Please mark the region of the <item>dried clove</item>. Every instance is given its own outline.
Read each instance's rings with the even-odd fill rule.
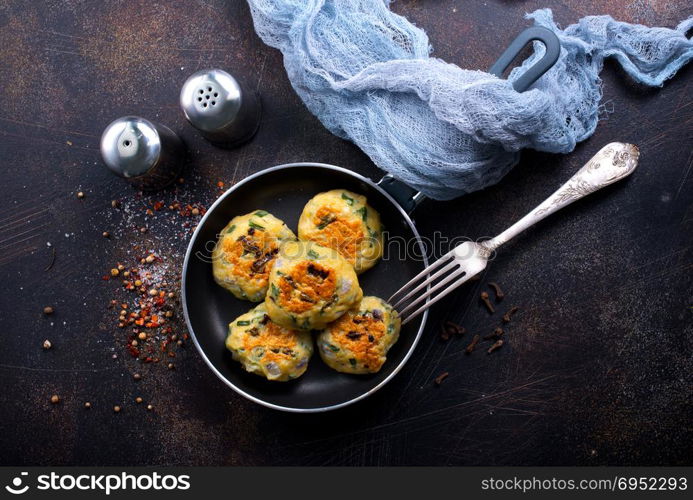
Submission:
[[[480,297],[481,300],[484,304],[490,313],[492,314],[496,311],[495,310],[491,302],[490,302],[488,293],[484,291],[485,292],[481,292]]]
[[[504,335],[504,331],[502,328],[498,327],[491,334],[484,336],[484,340],[499,339]]]
[[[504,323],[509,323],[511,320],[512,315],[513,315],[519,310],[519,306],[513,306],[512,308],[503,315],[502,320]]]
[[[502,340],[498,340],[487,350],[487,354],[490,354],[496,350],[500,348],[504,345],[504,341]]]
[[[446,325],[442,325],[440,331],[440,336],[441,340],[446,341],[448,341],[451,337],[451,332],[447,327]]]
[[[451,321],[446,321],[445,323],[445,327],[453,334],[457,336],[461,336],[465,334],[466,333],[466,329],[462,326],[458,324]]]
[[[480,335],[476,334],[473,338],[471,342],[466,348],[465,350],[466,354],[471,354],[474,350],[480,339]]]
[[[445,379],[449,376],[449,373],[448,372],[444,372],[434,379],[436,386],[440,386]]]
[[[490,282],[488,283],[489,287],[493,288],[496,302],[501,302],[505,296],[504,293],[498,284],[494,282]]]

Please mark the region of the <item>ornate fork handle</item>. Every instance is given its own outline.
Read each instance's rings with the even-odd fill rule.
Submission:
[[[626,177],[632,173],[638,164],[639,154],[638,149],[635,145],[615,142],[605,146],[585,165],[562,186],[548,198],[531,212],[496,237],[481,244],[489,251],[489,253],[508,241],[521,232],[553,213],[579,199],[602,188]]]

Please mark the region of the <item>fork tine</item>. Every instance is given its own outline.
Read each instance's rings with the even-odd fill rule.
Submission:
[[[428,276],[433,270],[441,266],[449,261],[449,258],[453,256],[453,250],[442,256],[432,264],[427,267],[408,282],[404,285],[388,299],[388,303],[392,304],[393,299],[399,294],[404,292],[408,287],[412,286],[418,280]]]
[[[407,294],[401,298],[395,303],[389,302],[392,307],[396,309],[399,306],[403,305],[406,301],[408,299],[421,289],[430,284],[455,266],[458,265],[457,261],[453,259],[453,260],[443,267],[441,268],[427,279],[411,290]]]
[[[465,273],[464,268],[460,268],[454,271],[449,275],[434,286],[425,292],[420,295],[412,302],[400,312],[400,315],[403,316],[411,309],[422,301],[426,299],[442,287],[449,283],[456,278],[461,274]],[[427,302],[426,307],[430,306]]]
[[[424,311],[443,298],[458,287],[467,281],[472,277],[469,273],[466,273],[461,276],[459,280],[451,285],[436,296],[419,307],[418,309],[404,317],[404,314],[400,315],[402,319],[401,325],[404,325],[416,317]]]

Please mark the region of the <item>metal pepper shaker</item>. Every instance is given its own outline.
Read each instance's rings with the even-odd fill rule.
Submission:
[[[108,125],[102,134],[100,147],[103,160],[113,173],[124,178],[139,190],[157,190],[173,182],[178,176],[185,160],[185,146],[179,137],[167,127],[137,116],[126,116],[117,119]]]
[[[244,87],[231,74],[219,69],[199,71],[190,76],[183,85],[180,95],[180,105],[189,123],[194,127],[208,140],[217,146],[231,148],[239,145],[251,139],[259,128],[261,113],[261,106],[259,94]]]

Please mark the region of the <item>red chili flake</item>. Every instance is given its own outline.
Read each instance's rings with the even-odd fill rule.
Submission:
[[[103,275],[102,278],[102,280],[107,281],[109,281],[111,277],[109,276],[111,275]]]
[[[155,211],[159,211],[164,205],[163,201],[158,201],[154,203],[153,208]]]
[[[140,353],[140,351],[136,348],[130,344],[127,344],[127,346],[128,350],[133,357],[139,357]]]
[[[225,184],[223,183],[225,182],[219,181],[218,180],[217,185],[219,188],[223,188]]]

